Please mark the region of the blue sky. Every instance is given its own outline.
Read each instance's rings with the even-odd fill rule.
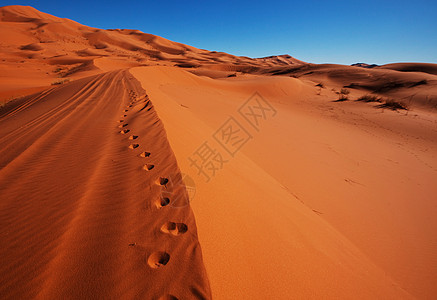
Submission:
[[[111,28],[121,28],[136,29],[204,49],[222,51],[237,55],[256,57],[283,54],[289,54],[304,61],[318,63],[336,63],[347,64],[362,62],[382,64],[393,62],[430,62],[437,63],[437,1],[372,0],[364,1],[280,1],[276,0],[264,1],[192,1],[188,0],[184,1],[105,1],[97,0],[59,1],[40,0],[36,1],[1,1],[0,5],[30,5],[44,12],[74,20],[85,25],[106,29]]]

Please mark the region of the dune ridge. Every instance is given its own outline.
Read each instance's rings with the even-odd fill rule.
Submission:
[[[3,299],[34,298],[38,299],[81,298],[141,298],[156,299],[167,294],[180,298],[210,299],[209,283],[203,266],[201,252],[197,237],[195,220],[187,199],[188,195],[183,185],[161,184],[158,178],[171,178],[175,183],[181,175],[162,126],[148,97],[135,80],[124,71],[116,71],[80,80],[52,90],[8,109],[0,118],[1,168],[0,238],[2,262],[0,269],[0,293]],[[169,224],[171,233],[160,230],[169,222],[177,222],[180,234],[175,235]],[[147,158],[139,156],[145,149],[150,153]],[[161,206],[162,198],[170,199],[168,205]],[[155,166],[146,172],[142,167],[147,164]],[[131,144],[139,145],[129,150]]]

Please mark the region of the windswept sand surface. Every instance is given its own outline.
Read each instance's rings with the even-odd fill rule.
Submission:
[[[0,227],[0,299],[386,299],[435,299],[437,292],[437,83],[437,64],[402,63],[370,67],[309,64],[286,55],[255,59],[199,49],[135,30],[101,30],[45,14],[28,6],[0,7]],[[350,101],[367,94],[399,101],[411,109],[394,111],[377,107],[382,103]],[[349,88],[349,101],[336,102],[340,88]]]
[[[29,99],[2,113],[0,120],[0,183],[1,202],[0,207],[0,258],[0,294],[2,299],[95,299],[156,299],[167,294],[177,295],[180,299],[209,298],[210,293],[197,236],[195,220],[189,205],[185,188],[177,183],[181,175],[161,122],[158,118],[151,103],[135,79],[125,71],[117,71],[84,79],[47,92],[41,97]]]
[[[276,78],[257,76],[214,80],[166,67],[133,68],[133,73],[148,91],[167,130],[170,142],[183,171],[196,179],[197,193],[192,203],[197,219],[204,256],[214,295],[221,300],[233,294],[243,298],[308,298],[363,298],[367,299],[408,297],[397,293],[399,286],[415,297],[431,300],[436,293],[437,261],[436,215],[437,137],[436,116],[425,112],[403,113],[378,110],[363,103],[333,103],[331,94],[316,96],[317,91],[313,84],[292,78]],[[212,137],[230,116],[234,117],[254,136],[233,158]],[[206,141],[229,161],[208,183],[188,159]],[[257,131],[245,122],[237,111],[256,90],[277,109],[276,115],[265,119]],[[219,253],[230,257],[223,260],[214,259]]]

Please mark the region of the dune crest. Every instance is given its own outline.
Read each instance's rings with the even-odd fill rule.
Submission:
[[[157,299],[167,293],[182,299],[197,298],[210,299],[209,284],[204,267],[193,214],[188,203],[188,195],[183,185],[156,184],[156,180],[167,178],[174,181],[181,177],[177,163],[167,141],[163,126],[145,92],[127,71],[116,71],[79,80],[51,90],[35,98],[31,97],[2,111],[0,118],[0,183],[1,256],[0,277],[3,283],[0,287],[2,298],[14,299],[117,298],[136,298]],[[124,130],[135,135],[122,135],[118,125],[122,122]],[[163,204],[161,209],[156,206],[156,200]],[[141,155],[146,149],[148,156]]]

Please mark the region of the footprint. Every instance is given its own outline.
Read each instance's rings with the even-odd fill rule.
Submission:
[[[125,114],[123,115],[122,116],[122,117],[126,117],[128,115]]]
[[[125,123],[120,125],[117,127],[121,128],[125,127],[129,124]]]
[[[128,138],[131,140],[137,139],[139,137],[135,135],[132,135]]]
[[[131,149],[134,149],[140,146],[138,145],[140,144],[132,144],[128,147]]]
[[[164,177],[160,177],[158,181],[157,179],[157,183],[162,186],[165,186],[169,181],[170,180]]]
[[[165,233],[171,234],[175,236],[183,234],[187,232],[188,230],[188,229],[187,225],[183,223],[167,222],[161,227],[161,231]]]
[[[156,269],[166,265],[169,261],[170,259],[170,255],[167,253],[163,251],[158,251],[153,253],[149,256],[147,261],[149,266],[152,268]]]
[[[145,165],[144,165],[143,169],[147,171],[149,171],[153,169],[154,167],[154,165],[152,164],[147,164]]]
[[[140,157],[148,157],[152,154],[149,152],[144,152],[140,154]]]
[[[124,112],[128,112],[128,109],[125,109]]]
[[[158,199],[155,204],[158,209],[162,208],[170,204],[170,199],[166,197],[165,197]]]
[[[158,300],[179,300],[178,298],[172,295],[168,294],[168,295],[161,296]]]
[[[125,129],[120,131],[121,134],[125,134],[129,132],[131,130]]]
[[[123,120],[119,120],[118,123],[123,123],[125,121]]]

